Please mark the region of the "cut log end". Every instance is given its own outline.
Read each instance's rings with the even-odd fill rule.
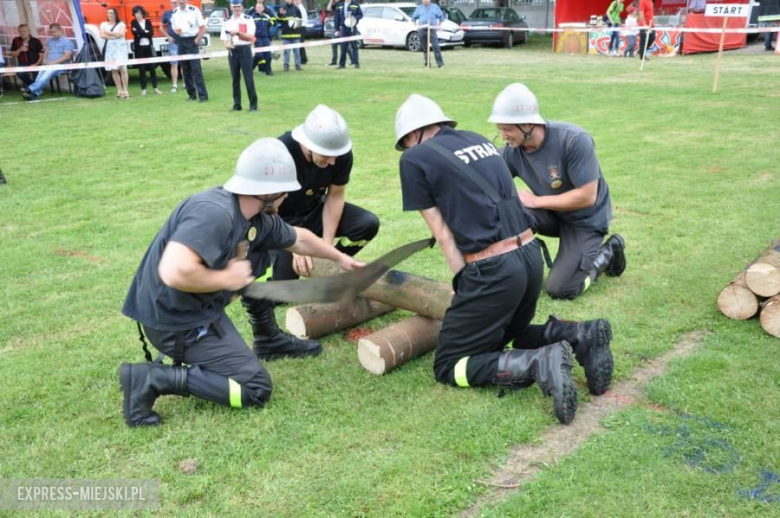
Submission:
[[[769,334],[780,339],[780,295],[777,295],[764,302],[760,317],[760,323],[763,329]]]
[[[292,307],[287,310],[286,314],[285,323],[288,330],[293,336],[300,338],[309,338],[305,320],[304,319],[297,307]]]
[[[371,373],[377,375],[384,375],[386,365],[380,354],[379,346],[370,339],[370,337],[359,339],[357,348],[359,361],[363,367]]]
[[[759,306],[758,300],[754,293],[749,289],[736,283],[732,283],[724,288],[720,293],[717,300],[718,306],[722,313],[729,318],[739,320],[743,320],[751,318],[757,313]]]
[[[745,280],[748,287],[757,295],[765,297],[771,297],[780,293],[780,268],[770,263],[755,263],[746,270]]]

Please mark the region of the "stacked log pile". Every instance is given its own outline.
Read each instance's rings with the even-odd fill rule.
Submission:
[[[780,238],[775,240],[772,244],[741,272],[736,276],[732,282],[722,289],[718,297],[718,306],[722,313],[730,318],[740,320],[750,319],[760,313],[759,320],[762,328],[771,335],[780,338]]]

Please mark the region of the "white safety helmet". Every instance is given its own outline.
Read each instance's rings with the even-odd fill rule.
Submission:
[[[352,148],[352,143],[346,123],[342,116],[334,110],[324,105],[319,105],[307,115],[304,123],[292,129],[292,138],[313,152],[324,156],[333,157],[341,156],[349,152]]]
[[[491,115],[487,121],[496,124],[536,124],[545,125],[544,119],[540,116],[538,103],[536,97],[524,84],[518,83],[513,83],[506,87],[496,98],[494,102]]]
[[[252,143],[242,152],[237,161],[234,175],[224,184],[223,188],[231,193],[246,195],[260,195],[290,192],[299,190],[302,186],[298,183],[294,160],[284,144],[276,138],[261,138]]]
[[[403,151],[404,149],[401,145],[402,139],[412,131],[434,124],[444,124],[456,128],[457,122],[446,116],[436,102],[426,97],[416,94],[411,94],[397,111],[395,119],[396,150]]]

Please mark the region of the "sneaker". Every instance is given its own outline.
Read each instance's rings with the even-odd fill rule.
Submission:
[[[347,68],[343,65],[340,65],[336,68],[340,69],[344,69]]]
[[[177,93],[177,85],[173,85],[171,89],[171,93]]]
[[[303,70],[301,66],[296,66],[295,69],[297,71],[301,71]]]
[[[162,93],[158,88],[154,88],[154,90],[155,94],[160,95],[162,95]]]
[[[141,94],[141,96],[145,96],[147,95],[147,91],[146,89],[142,89]]]
[[[326,66],[337,66],[337,63],[335,62],[329,62],[331,63],[327,63]]]
[[[360,65],[359,63],[354,65],[356,69],[360,69]]]
[[[185,100],[188,102],[193,102],[197,100],[197,98],[195,97],[189,97]]]

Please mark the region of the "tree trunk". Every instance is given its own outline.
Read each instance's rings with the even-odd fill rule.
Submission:
[[[415,313],[419,315],[439,320],[443,320],[445,312],[452,302],[453,292],[449,284],[395,270],[389,270],[385,275],[363,292],[361,296],[374,301],[380,302]],[[318,259],[314,259],[314,266],[312,272],[312,277],[332,276],[341,273],[338,267],[330,261]]]
[[[314,339],[343,330],[394,310],[392,306],[368,300],[362,297],[348,303],[318,304],[310,304],[293,307],[286,311],[286,326],[290,333],[300,338],[309,338]]]
[[[747,268],[745,281],[748,287],[757,295],[765,297],[772,297],[780,293],[780,239],[776,239],[769,248],[768,248]]]
[[[742,320],[751,318],[757,313],[759,306],[759,302],[756,296],[748,287],[745,281],[746,272],[742,270],[731,283],[721,290],[717,302],[719,308],[726,317],[733,319]]]
[[[769,334],[780,339],[780,295],[776,295],[763,303],[760,318],[760,323],[763,329]]]
[[[358,359],[365,369],[374,374],[381,375],[402,364],[414,358],[433,350],[436,346],[441,325],[440,321],[419,316],[415,316],[397,323],[360,339],[358,343]]]

